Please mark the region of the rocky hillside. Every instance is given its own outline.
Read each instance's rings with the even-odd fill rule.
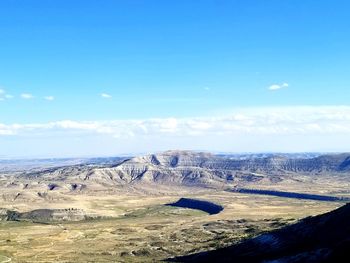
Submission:
[[[116,161],[110,164],[100,165],[85,164],[55,168],[48,168],[37,171],[28,171],[15,176],[16,180],[10,181],[7,176],[3,181],[7,187],[19,187],[23,189],[39,188],[43,191],[51,191],[61,189],[71,191],[82,191],[93,186],[99,188],[131,185],[135,186],[149,184],[180,185],[206,187],[227,187],[248,182],[261,182],[276,183],[284,180],[289,176],[297,174],[312,175],[327,174],[348,174],[350,170],[350,154],[327,155],[311,158],[294,158],[276,155],[259,158],[247,158],[243,159],[213,155],[208,153],[201,153],[185,151],[169,151],[165,152]]]
[[[265,158],[257,158],[241,160],[221,157],[207,153],[201,153],[182,151],[170,151],[162,153],[133,158],[111,167],[92,170],[88,177],[90,179],[103,177],[121,183],[151,182],[166,183],[177,183],[189,185],[200,185],[223,184],[242,181],[259,180],[264,179],[264,175],[270,176],[270,179],[275,179],[274,176],[294,173],[315,174],[330,173],[345,173],[350,172],[350,155],[346,154],[321,156],[315,158],[297,159],[277,156],[273,156]]]
[[[308,172],[312,173],[333,172],[350,172],[350,154],[344,154],[324,155],[313,158],[294,158],[281,155],[272,155],[268,157],[258,158],[241,159],[217,156],[207,153],[200,153],[184,151],[169,151],[163,153],[144,156],[130,159],[117,166],[122,169],[126,170],[134,168],[140,169],[143,173],[146,167],[152,167],[160,169],[184,169],[200,168],[209,170],[238,171],[263,172],[267,173],[270,172],[274,173],[285,172]]]
[[[221,262],[281,262],[286,263],[309,262],[347,262],[350,255],[350,228],[349,224],[350,216],[350,203],[336,210],[326,214],[314,217],[310,217],[302,220],[298,223],[270,233],[264,234],[255,238],[230,247],[221,249],[214,251],[201,253],[175,259],[171,260],[177,262],[215,262],[219,257]]]

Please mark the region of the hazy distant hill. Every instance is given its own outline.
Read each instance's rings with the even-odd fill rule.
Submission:
[[[0,159],[0,172],[14,172],[30,170],[34,169],[55,168],[66,166],[80,165],[84,164],[97,165],[106,165],[117,162],[119,160],[124,158],[121,157],[103,157],[99,158],[58,158],[36,159]]]

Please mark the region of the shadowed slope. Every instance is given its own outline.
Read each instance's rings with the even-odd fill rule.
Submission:
[[[342,258],[349,258],[350,254],[350,204],[328,213],[314,217],[310,217],[302,220],[298,223],[273,232],[262,235],[233,246],[214,251],[199,253],[170,260],[176,262],[214,262],[218,260],[221,262],[346,262]]]

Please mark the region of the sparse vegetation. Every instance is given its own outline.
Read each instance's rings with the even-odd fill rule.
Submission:
[[[88,220],[76,222],[49,222],[45,225],[31,222],[14,222],[4,221],[0,223],[0,245],[2,250],[1,254],[21,262],[52,262],[56,261],[69,262],[148,262],[186,254],[215,249],[237,243],[241,240],[294,222],[294,218],[299,218],[309,215],[317,214],[334,209],[335,203],[319,203],[311,201],[295,200],[286,200],[282,198],[253,196],[208,190],[192,194],[192,197],[215,201],[223,204],[226,208],[222,213],[212,216],[197,210],[164,206],[166,203],[177,200],[178,196],[171,195],[165,196],[129,196],[127,206],[124,202],[124,196],[92,197],[93,206],[100,204],[99,208],[103,211],[109,207],[119,206],[118,210],[123,209],[122,213],[111,218]],[[82,200],[91,198],[87,196],[75,196],[75,205],[79,199],[83,207],[91,207]],[[301,211],[295,207],[308,206],[307,210]],[[53,205],[60,207],[63,204],[57,203]]]
[[[289,199],[283,197],[224,191],[233,184],[247,185],[253,189],[267,189],[271,186],[282,191],[305,192],[316,194],[324,194],[325,186],[329,195],[346,195],[348,184],[344,176],[323,176],[313,177],[309,175],[286,172],[280,176],[281,180],[269,180],[274,176],[254,172],[213,169],[204,167],[206,161],[210,165],[224,165],[222,161],[211,155],[187,153],[174,159],[171,152],[162,156],[152,156],[137,158],[122,163],[123,167],[93,167],[83,165],[39,170],[27,174],[0,177],[0,218],[7,221],[0,221],[0,254],[5,260],[9,258],[14,262],[153,262],[177,256],[225,247],[266,232],[291,224],[304,217],[323,213],[339,207],[342,203],[334,202],[322,202],[315,200]],[[217,214],[210,215],[204,211],[165,205],[175,202],[182,198],[208,201],[221,207]],[[136,179],[127,185],[123,178],[128,178],[128,172]],[[227,174],[232,174],[231,179],[226,183]],[[250,174],[260,179],[251,181]],[[147,167],[148,174],[143,170]]]

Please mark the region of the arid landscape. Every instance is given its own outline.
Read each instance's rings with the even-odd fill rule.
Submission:
[[[131,158],[104,159],[65,164],[57,166],[41,161],[32,166],[19,169],[21,160],[15,169],[5,161],[1,162],[0,237],[0,253],[2,262],[100,262],[154,262],[204,251],[214,250],[232,245],[256,236],[297,222],[302,218],[322,214],[343,206],[350,196],[348,171],[350,166],[348,154],[326,155],[313,157],[272,155],[268,156],[218,156],[213,154],[181,151],[170,151],[161,153]],[[203,211],[200,206],[188,208],[168,205],[176,203],[180,198],[188,198],[210,202],[223,208],[214,214]],[[267,194],[239,192],[240,189],[270,190],[282,192],[314,195],[317,198],[275,196],[274,192]],[[320,196],[337,198],[330,201],[318,200]]]
[[[0,0],[0,263],[137,263],[157,262],[210,263],[348,263],[350,256],[350,21],[350,1],[328,0],[313,1],[295,0],[175,0],[45,0]]]

